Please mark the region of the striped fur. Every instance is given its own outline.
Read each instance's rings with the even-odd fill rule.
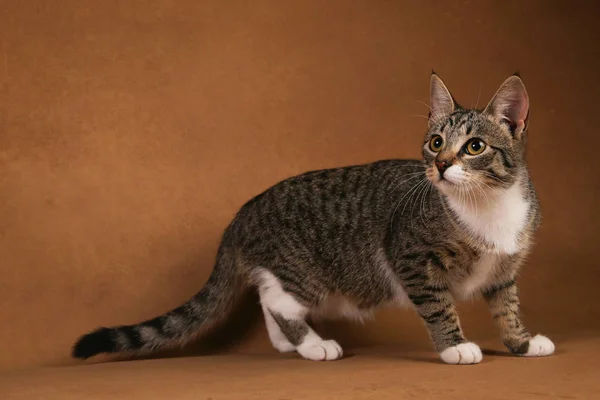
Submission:
[[[322,339],[307,323],[307,319],[338,316],[362,319],[378,307],[411,305],[422,318],[443,361],[450,363],[478,363],[481,359],[481,350],[465,338],[454,303],[455,298],[483,294],[500,328],[503,341],[511,352],[522,355],[546,355],[554,351],[553,344],[545,337],[529,335],[520,318],[516,280],[517,272],[531,246],[532,236],[540,221],[538,202],[528,175],[524,157],[529,99],[520,78],[513,76],[504,83],[485,110],[467,110],[458,106],[438,76],[433,74],[431,84],[431,117],[424,143],[422,160],[385,160],[368,164],[308,172],[282,181],[246,203],[225,232],[214,271],[204,288],[186,304],[164,315],[137,325],[100,329],[82,337],[75,346],[73,356],[84,358],[100,353],[153,350],[211,327],[227,315],[237,295],[246,285],[258,288],[270,339],[279,351],[295,351],[310,360],[332,360],[342,357],[342,349],[335,341]],[[486,148],[481,154],[470,155],[466,148],[472,139],[482,140]],[[432,151],[431,140],[437,137],[444,144]]]

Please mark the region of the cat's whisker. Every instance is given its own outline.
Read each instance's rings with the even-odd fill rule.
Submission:
[[[429,119],[429,117],[424,115],[418,114],[411,114],[411,116],[416,117],[421,117],[427,119]]]
[[[430,111],[430,115],[431,116],[425,117],[431,121],[431,124],[436,124],[447,116],[445,113],[434,110],[431,106],[426,103],[419,100],[416,101],[426,106]]]
[[[410,162],[403,163],[402,167],[417,166],[426,166],[429,164],[423,160],[414,160]]]
[[[431,122],[431,125],[435,125],[447,117],[447,115],[442,113],[432,113],[432,114],[429,118]]]
[[[398,176],[393,179],[391,183],[388,184],[388,188],[394,185],[394,190],[406,182],[412,179],[417,176],[426,174],[426,170],[421,170],[416,172],[404,173],[399,173]],[[426,164],[422,163],[408,164],[407,162],[406,166],[413,167],[420,167],[427,168]],[[396,183],[400,180],[406,178],[406,179],[399,183]]]
[[[419,189],[417,190],[416,195],[414,202],[411,207],[411,214],[410,212],[411,221],[412,223],[412,217],[415,205],[418,205],[419,199],[424,189],[425,188],[426,188],[429,181],[428,180],[424,180],[419,186]]]
[[[471,189],[474,188],[478,190],[478,191],[486,202],[487,203],[489,202],[488,197],[486,193],[481,187],[481,186],[478,181],[474,178],[472,174],[468,174],[466,177],[465,181],[469,186]],[[477,197],[474,192],[475,199],[477,199]]]
[[[410,192],[423,180],[419,181],[407,191],[404,195],[396,205],[392,213],[391,218],[390,225],[390,229],[393,229],[393,221],[398,208],[403,201],[410,193]],[[427,178],[422,178],[425,179]]]
[[[477,196],[473,189],[474,188],[474,184],[471,182],[469,182],[469,189],[471,193],[473,200],[475,211],[475,215],[477,219],[479,211],[478,209],[479,205],[478,201]]]
[[[471,206],[470,208],[472,208],[472,204],[470,194],[467,185],[464,185],[465,203],[465,208],[469,209],[469,205]]]
[[[465,208],[467,208],[466,196],[466,192],[464,186],[459,186],[460,199],[462,207]]]
[[[490,191],[491,189],[491,187],[484,182],[480,182],[476,180],[473,180],[473,182],[477,188],[481,193],[484,197],[486,201],[486,205],[488,206],[491,204],[491,200],[486,192],[483,188],[482,185],[485,185]]]
[[[483,175],[491,179],[501,183],[504,183],[504,181],[497,177],[493,175],[488,173],[484,173]]]
[[[505,182],[499,178],[490,173],[486,171],[480,171],[481,174],[485,176],[495,180],[499,182],[504,184]]]
[[[422,181],[427,179],[426,177],[419,181],[412,187],[406,193],[396,205],[393,212],[392,213],[390,224],[390,229],[393,229],[393,224],[394,218],[398,208],[403,201]]]
[[[479,88],[478,95],[476,103],[474,108],[476,111],[480,100],[482,87],[480,83]]]
[[[428,104],[422,101],[418,100],[417,101],[417,102],[423,104],[421,105],[425,105],[430,111],[433,111],[432,107]]]
[[[475,217],[477,220],[478,216],[478,206],[477,199],[475,195],[475,193],[473,193],[472,184],[471,182],[467,181],[466,181],[468,188],[469,192],[469,196],[471,200],[472,207],[474,208]]]
[[[387,200],[395,191],[397,189],[402,185],[407,182],[417,178],[425,173],[421,171],[419,172],[412,173],[408,174],[405,174],[398,178],[396,179],[401,179],[407,177],[405,176],[410,176],[412,177],[406,179],[401,182],[396,184],[396,180],[388,186],[388,189],[392,184],[395,185],[394,187],[386,197]]]
[[[401,215],[403,215],[406,208],[409,204],[413,204],[412,201],[413,197],[419,192],[419,190],[423,184],[428,180],[425,178],[418,183],[414,189],[413,187],[412,193],[407,200],[401,212]],[[412,211],[415,207],[411,207],[411,217],[412,215]]]
[[[423,213],[425,213],[426,212],[425,207],[425,200],[428,199],[427,196],[432,186],[431,182],[428,181],[426,186],[425,187],[425,191],[423,195],[421,205],[421,209],[420,216],[424,226],[427,228],[427,224],[425,222],[423,218]]]
[[[479,182],[480,184],[485,186],[490,192],[491,194],[495,189],[495,188],[484,182]],[[490,201],[492,201],[491,199]]]

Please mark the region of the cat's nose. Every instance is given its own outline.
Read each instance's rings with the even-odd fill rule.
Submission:
[[[442,176],[444,173],[452,164],[450,161],[444,160],[436,160],[435,163],[440,175]]]

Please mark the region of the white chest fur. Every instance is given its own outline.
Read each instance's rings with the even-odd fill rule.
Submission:
[[[470,200],[468,196],[448,195],[447,199],[450,206],[464,225],[474,234],[482,238],[487,242],[493,245],[499,254],[513,254],[519,251],[519,234],[526,226],[530,204],[525,198],[521,185],[515,184],[511,188],[487,195],[487,197],[478,197]]]

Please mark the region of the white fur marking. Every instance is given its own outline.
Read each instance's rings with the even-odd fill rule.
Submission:
[[[315,334],[317,336],[308,338],[303,343],[299,345],[297,349],[298,353],[306,359],[317,361],[330,361],[340,359],[343,355],[343,351],[340,345],[334,340],[323,340]]]
[[[532,357],[536,357],[547,356],[553,354],[555,350],[555,346],[553,342],[548,338],[542,335],[538,334],[530,340],[529,345],[529,349],[527,353],[523,354],[523,356]]]
[[[272,273],[266,270],[262,270],[260,273],[259,282],[259,292],[261,304],[272,311],[282,315],[287,319],[304,319],[308,313],[308,309],[302,305],[292,296],[284,291],[280,282]]]
[[[476,364],[482,361],[482,353],[480,349],[476,344],[471,342],[466,343],[462,343],[458,345],[450,347],[441,352],[440,356],[443,361],[448,364]]]
[[[484,253],[473,263],[471,274],[459,284],[453,292],[464,299],[469,297],[488,284],[493,277],[500,260],[500,256],[492,253]]]
[[[282,332],[279,326],[267,308],[263,305],[262,307],[267,329],[270,340],[274,348],[283,353],[295,351],[296,347],[291,343],[288,340]]]
[[[516,182],[511,188],[493,193],[489,193],[487,198],[476,197],[471,201],[463,195],[461,200],[459,194],[444,189],[450,206],[465,225],[474,233],[495,246],[498,253],[514,254],[520,250],[519,234],[526,225],[530,205],[524,198],[520,184]],[[447,172],[451,170],[454,166],[449,168]]]
[[[270,338],[274,347],[280,351],[292,351],[293,346],[285,337],[268,311],[270,310],[279,314],[284,318],[290,320],[304,320],[308,313],[308,308],[302,305],[292,296],[284,291],[280,282],[271,272],[263,269],[259,273],[258,278],[260,299],[265,315],[265,319]],[[339,359],[344,355],[341,346],[333,340],[324,340],[313,330],[309,326],[309,330],[302,343],[295,348],[298,353],[306,359],[318,361],[326,361]]]
[[[444,172],[443,178],[454,184],[461,184],[461,183],[464,179],[465,174],[463,169],[462,166],[456,164],[451,166]]]

